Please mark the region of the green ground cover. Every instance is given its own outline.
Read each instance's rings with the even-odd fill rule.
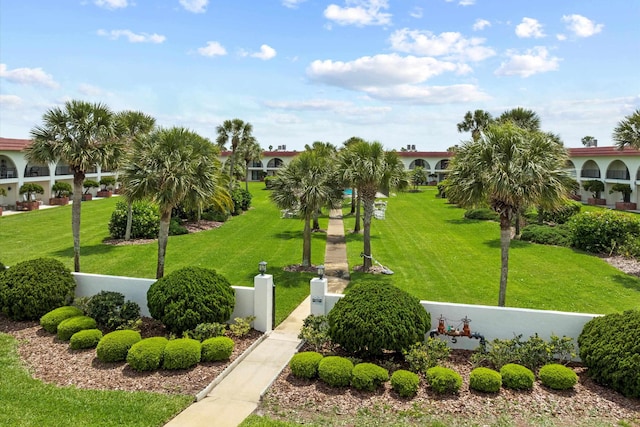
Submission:
[[[436,190],[430,186],[417,193],[400,193],[387,199],[386,220],[372,219],[372,253],[375,259],[393,271],[393,275],[368,275],[352,272],[351,284],[366,281],[388,281],[424,300],[473,304],[497,305],[500,271],[499,224],[495,222],[463,219],[464,210],[435,197]],[[511,242],[509,275],[506,302],[507,306],[590,313],[610,313],[638,307],[640,303],[640,279],[623,273],[597,257],[567,248],[540,245],[515,240]],[[348,258],[351,267],[362,263],[362,236],[352,234],[355,220],[352,216],[345,216]]]
[[[17,342],[12,336],[0,333],[0,424],[4,426],[23,427],[74,426],[80,427],[109,426],[117,427],[124,426],[160,426],[187,407],[193,402],[193,396],[138,392],[83,390],[72,387],[58,387],[32,378],[30,374],[21,364],[16,350]]]

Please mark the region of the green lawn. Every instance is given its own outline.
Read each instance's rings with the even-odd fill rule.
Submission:
[[[372,220],[372,253],[375,259],[393,271],[394,275],[365,275],[353,272],[351,284],[366,281],[390,281],[421,299],[446,302],[492,305],[497,305],[500,270],[499,225],[495,222],[463,219],[464,210],[448,204],[446,200],[435,197],[435,188],[428,187],[417,193],[401,193],[389,199],[385,220]],[[607,313],[640,307],[640,279],[623,273],[597,257],[566,248],[540,245],[515,240],[511,243],[509,276],[506,301],[508,306],[591,313]],[[354,217],[345,216],[345,225],[349,263],[351,267],[361,263],[362,236],[350,233],[354,226]]]
[[[75,426],[80,427],[111,426],[115,427],[124,426],[160,426],[192,403],[194,396],[176,395],[167,395],[155,393],[114,391],[83,390],[72,387],[58,387],[32,378],[30,374],[21,364],[16,350],[17,342],[13,337],[0,333],[0,424],[4,426],[22,427]]]

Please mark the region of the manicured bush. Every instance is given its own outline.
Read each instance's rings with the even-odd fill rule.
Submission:
[[[292,374],[296,377],[310,379],[315,378],[318,374],[318,367],[320,362],[323,358],[323,355],[317,352],[311,351],[306,351],[304,352],[296,353],[290,360],[289,364]]]
[[[498,220],[499,216],[495,211],[489,208],[480,208],[476,209],[470,209],[465,212],[464,217],[465,219],[486,220]]]
[[[59,340],[66,341],[70,340],[72,335],[79,331],[90,329],[96,329],[97,325],[96,321],[92,318],[87,316],[77,316],[68,318],[59,323],[57,330],[57,336]]]
[[[251,204],[252,194],[243,188],[237,188],[231,191],[231,196],[234,206],[232,213],[232,215],[239,215],[243,211],[247,211]]]
[[[332,387],[345,387],[349,385],[351,381],[351,377],[354,366],[350,360],[346,358],[338,356],[327,356],[320,361],[318,367],[318,374],[319,378]]]
[[[91,348],[95,348],[103,336],[102,332],[98,329],[87,329],[76,332],[72,335],[70,339],[70,348],[74,350],[84,349]]]
[[[563,226],[551,226],[545,225],[531,224],[521,229],[521,240],[540,244],[560,246],[570,246],[571,242],[571,234],[568,228]]]
[[[132,204],[132,216],[131,233],[130,238],[135,239],[154,239],[158,237],[159,229],[159,215],[157,206],[147,201],[137,201]],[[125,237],[128,207],[126,203],[122,201],[118,201],[109,221],[108,227],[111,237],[115,239],[122,239]]]
[[[469,379],[469,387],[474,390],[487,393],[494,393],[499,391],[502,385],[502,381],[500,373],[491,369],[482,367],[478,367],[471,371]]]
[[[628,239],[640,237],[640,221],[637,217],[627,213],[618,212],[611,210],[600,210],[596,211],[589,211],[573,216],[568,223],[572,238],[571,245],[582,250],[594,253],[610,253],[616,250],[620,246],[624,245]]]
[[[197,267],[187,267],[175,271],[153,283],[147,293],[148,308],[152,317],[160,321],[172,332],[178,334],[193,329],[200,323],[224,323],[229,319],[235,306],[235,292],[228,281],[224,276],[217,274],[215,270]]]
[[[365,362],[356,364],[352,370],[351,385],[357,389],[368,391],[374,391],[384,383],[384,382],[389,381],[389,373],[387,369],[372,363]]]
[[[556,390],[563,390],[571,388],[577,383],[578,379],[577,374],[571,369],[563,365],[557,364],[548,364],[541,368],[538,374],[540,381],[546,386]]]
[[[580,351],[580,357],[584,365],[588,367],[587,374],[597,382],[613,389],[628,397],[640,398],[640,310],[636,309],[594,318],[586,323],[578,339]]]
[[[163,357],[162,367],[167,370],[188,369],[200,362],[201,358],[201,343],[197,340],[186,338],[182,338],[169,341],[165,347]]]
[[[503,387],[520,390],[529,390],[533,388],[533,384],[535,380],[535,376],[531,370],[519,364],[506,364],[499,370],[502,377]]]
[[[451,369],[443,367],[431,367],[426,372],[426,380],[427,382],[435,392],[442,394],[449,394],[458,392],[462,384],[462,377],[455,371]]]
[[[50,258],[39,258],[18,263],[0,275],[0,310],[13,320],[38,320],[47,313],[56,308],[70,304],[73,300],[76,283],[70,271],[60,261]]]
[[[233,352],[235,343],[231,338],[222,336],[207,339],[202,342],[201,355],[201,360],[204,362],[215,362],[229,359]]]
[[[202,323],[197,325],[195,329],[184,332],[184,337],[189,338],[196,339],[202,342],[210,338],[222,336],[224,335],[227,328],[226,324],[218,323]]]
[[[123,294],[119,292],[109,291],[103,291],[91,297],[87,305],[88,315],[94,318],[100,326],[111,329],[115,329],[122,325],[140,318],[140,308],[137,303],[130,301],[125,302],[125,298]]]
[[[97,345],[96,352],[98,359],[104,362],[118,362],[126,360],[129,349],[137,342],[141,341],[141,337],[139,332],[131,330],[117,330],[109,333],[103,336],[103,337]]]
[[[73,306],[64,306],[55,309],[47,313],[40,318],[40,325],[48,332],[52,333],[56,333],[58,325],[64,320],[72,317],[81,316],[84,314],[81,309]]]
[[[175,218],[172,218],[170,222],[169,231],[169,235],[172,236],[188,234],[188,232],[187,228],[183,226],[179,220]]]
[[[163,337],[150,337],[137,342],[131,346],[127,353],[126,360],[128,365],[133,369],[137,371],[148,371],[155,370],[159,368],[163,360],[164,351],[167,344],[169,342],[167,338]]]
[[[418,390],[420,378],[417,374],[406,370],[396,370],[391,376],[390,382],[393,389],[395,391],[402,397],[412,397],[416,395]]]
[[[571,217],[580,213],[582,205],[578,202],[569,200],[561,206],[552,211],[544,210],[542,213],[542,217],[543,221],[550,222],[557,224],[563,224],[567,222]]]
[[[415,343],[423,340],[425,334],[430,328],[430,316],[420,304],[419,300],[405,291],[386,283],[364,283],[356,286],[337,302],[333,309],[328,313],[329,334],[333,342],[339,344],[347,351],[364,356],[375,356],[380,355],[386,350],[400,352]]]
[[[234,322],[229,325],[229,328],[232,334],[233,335],[240,338],[246,336],[250,333],[251,329],[251,323],[257,318],[254,316],[248,316],[246,317],[238,317],[234,318]]]
[[[298,336],[298,338],[303,340],[316,351],[320,351],[327,347],[331,347],[332,346],[329,334],[329,327],[328,320],[326,315],[308,315],[303,321],[303,325]]]
[[[409,364],[411,371],[418,373],[426,373],[427,369],[434,367],[441,361],[447,359],[451,351],[446,342],[440,339],[434,338],[428,338],[427,340],[413,344],[408,350],[403,350],[403,352],[405,359]]]

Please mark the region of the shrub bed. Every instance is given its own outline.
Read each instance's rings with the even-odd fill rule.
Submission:
[[[389,373],[387,369],[372,363],[365,362],[356,364],[352,371],[351,385],[359,390],[374,391],[384,383],[389,380]]]
[[[502,385],[502,381],[500,373],[491,369],[482,367],[478,367],[471,371],[469,379],[469,387],[474,390],[487,393],[494,393],[499,392]]]
[[[201,360],[204,362],[215,362],[229,359],[233,353],[234,345],[234,341],[228,337],[220,336],[207,339],[202,342],[201,349]]]
[[[132,215],[131,233],[130,238],[135,239],[154,239],[158,237],[159,227],[159,216],[157,207],[151,203],[146,201],[137,201],[132,204]],[[122,239],[125,237],[128,207],[126,202],[118,201],[109,221],[108,227],[111,237],[115,239]]]
[[[127,353],[126,360],[127,364],[133,369],[137,371],[149,371],[158,369],[163,361],[163,356],[166,345],[169,342],[167,338],[163,337],[149,337],[137,342],[131,346]]]
[[[493,210],[489,208],[479,208],[475,209],[470,209],[465,212],[464,217],[465,219],[486,220],[493,220],[497,221],[499,219],[499,215]]]
[[[72,335],[70,339],[70,348],[73,350],[78,350],[82,349],[95,348],[103,336],[102,332],[98,329],[87,329],[76,332]]]
[[[323,358],[323,355],[317,352],[311,351],[296,353],[290,360],[289,364],[292,374],[296,377],[310,379],[315,378],[318,374],[318,367],[320,362]]]
[[[610,253],[615,251],[619,247],[625,245],[626,241],[640,236],[640,220],[629,214],[607,210],[599,210],[586,212],[573,216],[569,222],[568,222],[572,237],[572,246],[582,250],[594,253]]]
[[[535,379],[535,376],[531,370],[519,364],[506,364],[499,370],[502,378],[503,387],[520,390],[532,390]]]
[[[418,390],[420,378],[417,374],[410,371],[400,369],[394,372],[391,376],[390,382],[393,389],[395,391],[402,397],[412,397],[416,395]]]
[[[137,303],[130,301],[125,302],[125,298],[123,294],[119,292],[109,291],[103,291],[91,297],[87,304],[88,315],[94,318],[99,325],[111,329],[115,329],[122,325],[140,318],[140,308]]]
[[[96,329],[97,326],[96,322],[93,318],[86,316],[75,316],[64,320],[58,325],[57,332],[57,336],[59,340],[65,341],[69,341],[72,335],[80,331],[90,329]]]
[[[187,369],[199,363],[201,359],[201,343],[197,340],[186,338],[182,338],[169,341],[165,347],[163,358],[163,368],[168,370]]]
[[[571,388],[577,383],[578,379],[577,374],[571,369],[563,365],[557,364],[548,364],[541,368],[538,374],[540,381],[546,386],[556,390],[563,390]]]
[[[455,371],[451,369],[443,367],[431,367],[426,372],[426,381],[431,387],[431,389],[440,394],[452,394],[458,392],[462,384],[462,377]]]
[[[141,337],[139,332],[131,330],[118,330],[104,335],[96,347],[96,354],[99,360],[103,362],[118,362],[126,360],[129,349],[137,342],[141,341]]]
[[[48,332],[52,333],[56,333],[58,325],[64,320],[72,317],[81,316],[84,314],[83,311],[76,307],[72,306],[64,306],[55,309],[47,313],[40,318],[40,325]]]
[[[318,374],[319,378],[331,387],[345,387],[349,385],[351,381],[351,377],[354,366],[350,360],[346,358],[338,356],[327,356],[321,360],[318,366]]]
[[[556,226],[554,227],[546,225],[531,224],[523,228],[520,235],[521,240],[540,244],[560,246],[570,246],[571,242],[571,234],[567,227],[561,226]]]

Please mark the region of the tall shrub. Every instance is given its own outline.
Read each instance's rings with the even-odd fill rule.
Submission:
[[[159,225],[159,215],[157,207],[153,204],[147,201],[137,201],[132,204],[132,213],[131,238],[141,238],[150,239],[158,237]],[[125,237],[127,218],[127,204],[118,200],[114,211],[111,216],[108,227],[111,237],[115,239],[121,239]]]
[[[624,244],[628,239],[640,237],[640,220],[629,214],[607,210],[600,210],[586,212],[573,216],[568,223],[572,234],[572,246],[582,250],[594,253],[611,253]]]

